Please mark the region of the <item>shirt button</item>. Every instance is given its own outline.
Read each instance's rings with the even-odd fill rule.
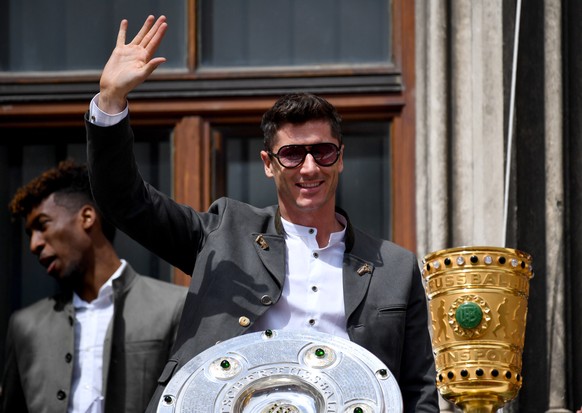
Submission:
[[[309,234],[313,234],[315,232],[313,228],[310,228],[309,230]]]
[[[59,390],[56,395],[58,400],[64,400],[66,398],[66,394],[63,390]]]
[[[312,286],[311,288],[313,292],[317,292],[318,291],[318,287],[316,286]]]
[[[318,258],[319,256],[320,255],[316,252],[314,252],[313,255],[314,258]]]
[[[265,295],[261,297],[261,303],[266,306],[268,306],[272,304],[273,302],[270,296],[266,295]]]
[[[65,357],[66,362],[69,363],[72,361],[73,357],[71,353],[67,353]]]
[[[249,318],[245,316],[241,316],[239,319],[239,325],[243,327],[248,327],[250,324],[250,320]]]
[[[309,323],[311,326],[315,325],[315,320],[314,319],[310,319],[309,322]]]

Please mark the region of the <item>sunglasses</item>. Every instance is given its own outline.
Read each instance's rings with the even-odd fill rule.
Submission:
[[[275,157],[284,168],[295,168],[302,164],[305,160],[307,154],[311,154],[317,164],[325,167],[330,166],[337,162],[341,151],[339,147],[332,143],[317,143],[319,144],[307,145],[287,145],[283,146],[275,153],[268,151],[268,155]]]

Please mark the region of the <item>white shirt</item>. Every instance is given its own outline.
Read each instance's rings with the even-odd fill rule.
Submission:
[[[104,342],[107,330],[112,319],[114,307],[113,302],[113,280],[121,275],[127,264],[125,260],[121,260],[122,264],[100,289],[97,298],[90,303],[85,302],[74,292],[73,297],[73,303],[75,310],[75,322],[74,326],[75,334],[74,357],[71,397],[69,402],[68,413],[102,413],[104,409],[104,400],[102,388],[103,379],[102,375]]]
[[[346,323],[343,288],[343,258],[345,250],[344,238],[346,221],[343,216],[336,214],[337,219],[344,224],[344,230],[331,234],[327,247],[320,248],[316,239],[317,229],[293,224],[283,219],[282,221],[286,235],[287,262],[285,282],[280,300],[254,324],[252,331],[260,331],[268,329],[291,330],[308,332],[313,330],[327,333],[349,339],[346,329]]]

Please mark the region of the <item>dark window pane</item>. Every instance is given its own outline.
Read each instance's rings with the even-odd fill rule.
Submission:
[[[225,139],[227,176],[226,183],[227,195],[254,205],[263,207],[277,203],[277,197],[273,181],[265,176],[263,164],[259,154],[263,147],[263,139],[262,138],[232,139]]]
[[[343,127],[345,148],[344,157],[344,170],[341,176],[338,189],[337,204],[348,212],[354,224],[372,235],[385,239],[391,239],[392,228],[391,223],[392,210],[391,206],[392,194],[391,157],[390,122],[359,122],[357,123],[346,123]]]
[[[337,205],[347,211],[353,224],[373,235],[386,239],[391,239],[391,201],[390,122],[354,122],[343,124],[345,150],[344,155],[344,169],[341,175],[337,195]],[[226,195],[259,207],[276,204],[277,198],[273,181],[265,176],[262,161],[259,154],[263,147],[263,137],[251,137],[243,126],[238,130],[233,127],[220,130],[224,140],[226,177]]]
[[[386,0],[279,0],[254,0],[240,1],[218,0],[199,0],[198,35],[200,68],[235,67],[307,66],[331,64],[363,64],[384,65],[390,62],[390,2]]]
[[[114,47],[120,22],[124,18],[128,19],[129,23],[127,40],[131,40],[138,31],[148,14],[157,15],[164,14],[168,17],[169,29],[157,55],[165,56],[168,60],[162,68],[186,68],[186,2],[178,0],[142,0],[138,2],[118,1],[36,0],[1,0],[0,5],[0,42],[0,71],[18,72],[37,71],[41,72],[83,70],[101,70]]]

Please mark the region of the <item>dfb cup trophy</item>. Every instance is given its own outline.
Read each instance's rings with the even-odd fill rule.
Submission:
[[[465,413],[493,413],[516,396],[522,385],[521,371],[530,280],[533,276],[531,256],[519,250],[486,246],[482,247],[461,247],[442,250],[427,254],[424,258],[422,272],[430,311],[432,330],[432,343],[437,372],[436,385],[443,398],[453,403]]]

